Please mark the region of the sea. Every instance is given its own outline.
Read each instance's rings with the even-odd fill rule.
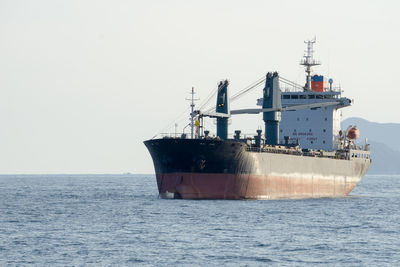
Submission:
[[[159,198],[154,175],[99,175],[84,174],[80,175],[0,175],[0,266],[225,266],[400,266],[400,176],[367,175],[348,197],[294,200],[168,200]]]

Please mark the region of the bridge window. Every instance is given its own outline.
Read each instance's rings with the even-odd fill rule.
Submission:
[[[290,95],[283,95],[283,99],[290,99]]]
[[[305,95],[300,95],[300,97],[299,95],[300,99],[306,99],[308,97]]]
[[[299,96],[297,95],[293,95],[292,94],[291,99],[298,99]]]

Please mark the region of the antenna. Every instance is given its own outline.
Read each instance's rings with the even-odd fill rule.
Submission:
[[[316,37],[315,36],[313,40],[304,41],[307,45],[307,50],[304,52],[306,53],[300,63],[300,65],[302,65],[306,67],[307,79],[307,83],[305,89],[306,90],[311,91],[311,71],[312,71],[311,67],[314,66],[322,64],[320,62],[313,59],[313,55],[314,49],[313,51],[313,46],[316,41]]]
[[[190,95],[191,93],[191,99],[185,99],[191,101],[190,107],[191,107],[190,119],[191,133],[191,139],[193,139],[194,129],[194,117],[196,116],[194,112],[195,103],[193,102],[199,100],[199,98],[194,99],[196,98],[194,98],[195,93],[194,88],[193,86]]]

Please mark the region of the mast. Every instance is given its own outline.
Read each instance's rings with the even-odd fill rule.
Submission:
[[[191,101],[190,107],[191,107],[190,119],[191,135],[191,139],[193,139],[194,133],[194,119],[196,115],[194,111],[195,103],[194,101],[199,100],[198,97],[196,100],[194,97],[195,93],[194,91],[194,87],[192,87],[191,94],[191,99],[185,99]]]
[[[314,49],[313,51],[313,46],[316,41],[316,40],[315,36],[313,40],[304,41],[307,45],[307,50],[304,52],[306,53],[300,63],[300,65],[301,65],[305,66],[307,77],[307,81],[305,89],[305,91],[311,91],[311,74],[312,70],[311,67],[314,66],[322,64],[320,62],[313,59],[313,55]]]

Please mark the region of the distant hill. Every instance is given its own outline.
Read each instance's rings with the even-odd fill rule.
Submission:
[[[360,142],[364,144],[364,138],[367,137],[371,150],[372,163],[369,174],[400,174],[400,124],[396,123],[381,123],[371,122],[361,118],[349,118],[341,122],[342,129],[346,129],[350,125],[356,125],[360,131]]]

